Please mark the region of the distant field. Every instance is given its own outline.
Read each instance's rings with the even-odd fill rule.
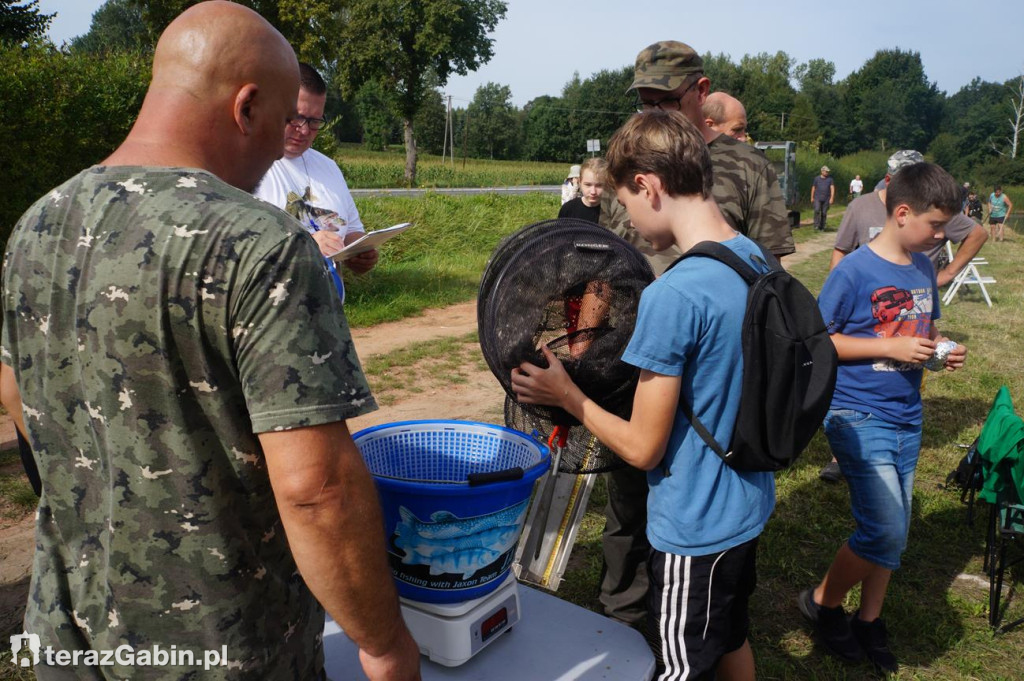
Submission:
[[[454,163],[448,157],[443,164],[440,156],[419,154],[417,166],[417,186],[422,188],[475,187],[558,184],[564,181],[570,164],[456,158]],[[396,188],[405,186],[404,175],[405,154],[401,148],[386,152],[367,151],[358,145],[340,145],[329,154],[338,162],[351,188]]]

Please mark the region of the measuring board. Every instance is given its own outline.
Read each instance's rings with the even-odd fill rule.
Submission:
[[[596,478],[596,474],[549,473],[538,484],[517,549],[513,569],[520,581],[536,585],[555,592],[559,587],[571,553],[579,527],[586,510],[590,494]],[[545,486],[555,484],[545,528],[534,526],[539,508],[538,501]],[[539,556],[533,556],[537,540],[541,542]],[[542,538],[534,537],[535,532],[543,533]]]

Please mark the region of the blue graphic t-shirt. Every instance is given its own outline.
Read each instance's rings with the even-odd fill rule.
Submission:
[[[899,265],[882,258],[868,246],[857,250],[845,257],[829,275],[818,298],[819,306],[829,332],[864,338],[890,338],[900,336],[930,337],[933,323],[940,316],[935,271],[926,255],[913,252],[911,265]],[[916,425],[922,422],[920,387],[923,366],[915,363],[905,363],[887,359],[840,361],[832,409],[847,408],[872,413],[886,421],[899,424]]]
[[[742,372],[741,331],[749,286],[728,265],[698,256],[679,263],[650,285],[642,294],[636,327],[622,360],[661,375],[682,376],[681,396],[692,405],[696,416],[724,447],[730,442],[739,406]],[[648,539],[657,550],[683,555],[704,555],[732,548],[760,535],[775,506],[774,475],[763,472],[740,472],[726,465],[702,440],[681,410],[677,410],[663,462],[648,474]],[[736,252],[743,260],[766,270],[759,247],[747,237],[738,236],[722,244]]]

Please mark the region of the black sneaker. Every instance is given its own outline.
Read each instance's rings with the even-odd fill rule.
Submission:
[[[819,479],[828,482],[839,482],[843,481],[844,477],[838,463],[833,460],[826,464],[819,472]]]
[[[871,622],[865,622],[859,619],[859,611],[850,616],[850,627],[854,636],[860,644],[866,656],[879,670],[888,674],[896,674],[899,668],[898,662],[888,646],[886,628],[882,618],[877,618]]]
[[[862,659],[864,653],[860,644],[851,631],[850,623],[842,607],[828,608],[814,602],[812,588],[804,591],[799,594],[797,601],[800,611],[809,622],[814,625],[815,633],[819,641],[829,653],[847,662],[857,662]]]

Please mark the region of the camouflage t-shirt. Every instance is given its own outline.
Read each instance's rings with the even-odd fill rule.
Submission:
[[[795,248],[779,183],[772,165],[761,151],[724,134],[715,138],[709,145],[714,178],[712,193],[727,222],[739,232],[759,242],[777,256],[793,253]],[[631,243],[646,256],[658,277],[682,253],[674,246],[658,253],[630,226],[625,209],[617,202],[613,190],[602,193],[600,223]]]
[[[44,483],[36,521],[36,551],[25,627],[56,650],[173,647],[193,651],[201,663],[205,650],[227,650],[228,664],[205,672],[194,668],[101,668],[109,678],[309,679],[322,665],[323,612],[299,576],[287,544],[256,433],[336,422],[376,408],[355,353],[339,299],[314,241],[293,218],[201,170],[99,167],[85,170],[38,201],[20,220],[8,245],[3,272],[3,362],[15,368],[27,428]],[[79,668],[86,679],[97,670]]]

